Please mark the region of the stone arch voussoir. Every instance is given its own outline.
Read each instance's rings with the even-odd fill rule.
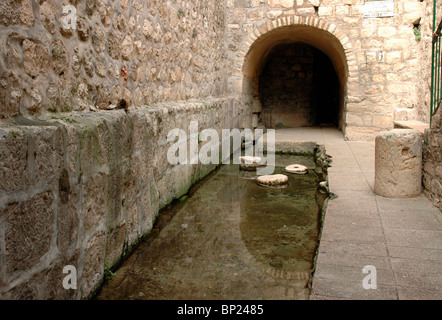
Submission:
[[[344,53],[345,53],[348,78],[353,78],[358,77],[358,68],[357,59],[350,39],[337,25],[326,21],[317,17],[305,17],[292,15],[283,17],[261,24],[249,32],[239,51],[240,55],[235,68],[237,76],[242,76],[242,71],[248,55],[253,46],[260,38],[273,31],[281,28],[300,25],[313,27],[327,32],[334,36],[341,43]]]
[[[253,51],[254,47],[259,45],[261,39],[268,37],[272,34],[292,28],[306,27],[312,30],[318,31],[330,38],[339,52],[339,57],[334,60],[339,60],[340,68],[338,72],[341,81],[341,85],[345,88],[345,99],[350,96],[359,96],[358,84],[349,86],[349,79],[358,79],[359,75],[356,55],[351,41],[347,34],[336,25],[318,17],[310,16],[310,17],[291,15],[268,21],[256,27],[249,32],[239,51],[239,55],[235,67],[234,83],[235,85],[235,92],[240,93],[249,93],[250,88],[245,85],[245,82],[250,80],[251,75],[247,73],[246,68],[248,64],[249,55]],[[344,102],[345,109],[347,102]]]

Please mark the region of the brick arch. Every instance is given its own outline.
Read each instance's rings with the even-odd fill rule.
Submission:
[[[267,56],[273,47],[281,43],[298,42],[304,42],[315,47],[328,55],[334,66],[339,78],[341,86],[341,104],[340,127],[345,134],[345,118],[347,106],[347,96],[358,96],[357,84],[349,86],[349,79],[357,79],[359,75],[357,61],[351,41],[345,33],[336,25],[315,17],[286,16],[275,20],[267,22],[257,27],[251,31],[241,46],[239,58],[235,67],[236,73],[234,77],[235,89],[236,92],[253,96],[257,93],[257,79],[265,61]]]

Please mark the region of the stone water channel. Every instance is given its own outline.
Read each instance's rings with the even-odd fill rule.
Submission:
[[[324,175],[317,165],[313,156],[276,155],[276,174],[285,172],[285,166],[296,163],[309,167],[308,174],[303,175],[289,174],[289,184],[287,188],[277,189],[258,186],[255,180],[256,172],[239,171],[239,165],[224,165],[197,186],[192,189],[188,196],[182,199],[162,212],[152,233],[116,271],[111,280],[107,281],[95,297],[100,300],[151,300],[236,299],[308,299],[315,257],[320,234],[323,208],[327,195],[318,184],[324,180]]]

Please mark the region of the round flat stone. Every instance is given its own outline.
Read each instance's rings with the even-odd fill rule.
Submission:
[[[240,168],[243,170],[254,170],[262,165],[261,163],[262,159],[260,157],[256,157],[244,156],[245,157],[240,157],[241,163]]]
[[[277,175],[271,175],[261,176],[257,178],[257,181],[258,185],[265,186],[277,187],[278,186],[286,186],[288,183],[288,177],[285,175],[279,174],[275,174]]]
[[[260,165],[262,160],[260,157],[242,156],[244,157],[240,157],[241,163],[241,164],[246,165],[251,165],[255,164],[256,165]]]
[[[306,174],[308,171],[307,167],[306,167],[302,165],[297,164],[293,164],[286,167],[285,169],[288,173],[299,174]]]

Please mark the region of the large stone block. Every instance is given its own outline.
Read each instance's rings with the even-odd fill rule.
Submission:
[[[85,230],[96,230],[100,225],[104,224],[103,221],[107,205],[106,206],[107,184],[107,180],[105,176],[101,174],[96,174],[83,184],[82,189],[82,213],[84,224]]]
[[[409,198],[419,196],[422,192],[422,135],[418,130],[400,129],[396,129],[379,134],[376,138],[375,171],[375,183],[374,190],[377,195],[392,198]]]
[[[112,137],[112,133],[108,126],[106,121],[97,121],[96,129],[97,135],[97,142],[95,151],[97,155],[97,162],[102,168],[102,170],[106,170],[109,175],[110,165],[112,161],[112,154],[114,147]]]
[[[378,34],[380,37],[389,38],[397,34],[397,30],[395,27],[387,26],[383,26],[378,28]]]
[[[1,294],[1,298],[5,300],[37,300],[44,296],[44,292],[42,292],[39,289],[41,283],[44,283],[44,277],[42,273],[41,273],[32,276],[32,277],[23,281],[7,291],[3,294]]]
[[[44,281],[40,281],[40,288],[44,288],[44,291],[40,293],[40,299],[59,300],[71,300],[80,299],[81,295],[79,290],[71,289],[65,289],[63,285],[63,281],[67,274],[63,272],[66,266],[74,266],[77,270],[77,280],[78,282],[79,262],[78,264],[79,254],[79,249],[70,257],[63,257],[52,262],[50,266],[42,273],[45,276]]]
[[[318,15],[321,16],[331,16],[333,13],[333,7],[328,7],[320,6],[318,10]]]
[[[61,252],[65,252],[71,247],[76,245],[77,240],[79,236],[79,223],[78,210],[74,202],[70,200],[68,203],[59,205],[57,220],[57,246]]]
[[[79,286],[81,289],[83,297],[87,297],[99,286],[103,279],[104,273],[104,267],[106,247],[106,236],[104,231],[100,231],[89,240],[85,249],[84,259],[83,264],[84,268],[80,278],[79,279]]]
[[[69,173],[74,175],[78,180],[80,177],[80,144],[81,146],[78,130],[76,126],[65,124],[66,135],[66,139],[67,145],[65,149],[68,169]]]
[[[389,129],[393,127],[393,120],[392,116],[375,114],[373,115],[372,124],[373,126],[383,128],[387,128]]]
[[[22,24],[28,27],[34,26],[35,21],[32,3],[31,1],[23,1],[7,0],[2,2],[0,5],[0,23],[5,25],[14,24]]]
[[[139,234],[144,235],[149,232],[152,228],[154,220],[157,215],[159,207],[158,200],[158,194],[155,186],[155,182],[153,178],[153,173],[149,173],[149,176],[151,179],[147,186],[144,187],[145,192],[141,193],[137,200],[137,204],[139,209]]]
[[[0,190],[11,191],[27,185],[29,181],[28,163],[27,158],[28,158],[27,151],[28,147],[27,140],[25,133],[17,128],[0,128]]]
[[[180,198],[182,196],[187,193],[191,186],[192,174],[192,169],[191,165],[180,165],[176,167],[175,167],[173,171],[173,173],[175,176],[175,181],[174,190],[176,197],[176,198]]]
[[[54,126],[48,126],[46,127],[29,127],[25,130],[30,134],[29,145],[29,153],[34,162],[30,168],[35,174],[34,178],[38,181],[46,181],[50,184],[56,183],[60,175],[63,164],[63,152],[62,148],[63,140],[62,130]]]
[[[381,130],[380,128],[374,127],[363,127],[351,126],[347,126],[345,129],[345,136],[347,140],[354,141],[374,141],[376,136]]]
[[[128,234],[128,228],[127,223],[124,219],[119,225],[112,229],[108,232],[105,250],[105,260],[108,265],[111,266],[118,262],[122,256],[124,252],[125,246],[127,246]]]
[[[290,8],[294,6],[294,0],[270,0],[269,3],[269,4],[271,8],[276,7]]]
[[[335,11],[336,15],[348,15],[349,13],[350,7],[346,5],[338,5],[335,7]]]
[[[58,10],[55,1],[51,0],[51,1],[44,2],[40,7],[40,19],[43,25],[49,33],[54,34],[56,30],[56,14]]]
[[[128,244],[133,244],[137,242],[141,235],[139,232],[140,226],[140,211],[136,202],[133,203],[127,206],[126,212],[127,228],[127,238]]]
[[[374,117],[370,114],[364,113],[347,113],[346,118],[346,123],[351,126],[358,126],[362,127],[371,125],[372,123],[372,117]]]
[[[49,50],[43,45],[39,43],[28,39],[23,40],[23,65],[25,70],[28,75],[34,78],[41,74],[47,75],[48,71],[47,67],[49,60]]]
[[[9,205],[6,209],[7,218],[6,219],[6,232],[5,236],[6,248],[6,273],[10,276],[17,272],[27,271],[39,264],[41,259],[50,249],[52,239],[54,235],[54,220],[55,216],[54,209],[54,195],[50,192],[46,192],[37,195],[28,201]]]

